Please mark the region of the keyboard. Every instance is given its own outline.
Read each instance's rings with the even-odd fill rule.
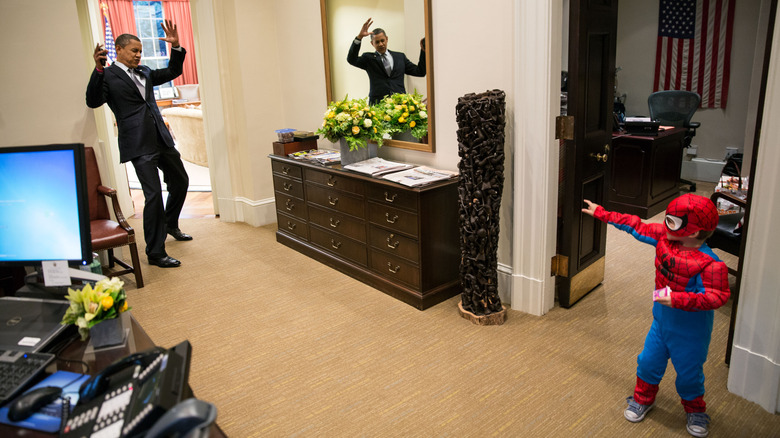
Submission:
[[[21,391],[34,383],[39,375],[44,372],[48,365],[55,360],[55,355],[50,353],[34,353],[10,350],[0,350],[0,405],[7,403]]]

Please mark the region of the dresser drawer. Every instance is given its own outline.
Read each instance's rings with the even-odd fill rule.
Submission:
[[[272,161],[272,171],[283,175],[293,177],[298,179],[302,179],[302,169],[300,166],[294,165],[288,163],[277,161]]]
[[[370,252],[370,268],[384,277],[396,281],[402,282],[419,289],[420,285],[420,270],[415,266],[398,258],[390,256],[378,251],[372,249]]]
[[[277,221],[279,230],[299,237],[305,240],[308,240],[308,227],[306,222],[298,218],[284,214],[277,210]]]
[[[418,237],[418,217],[416,214],[396,208],[369,202],[368,205],[370,222],[388,229],[405,233],[413,237]]]
[[[299,180],[294,179],[281,176],[278,174],[274,174],[273,179],[274,187],[276,191],[299,198],[299,199],[303,199],[303,183]]]
[[[411,239],[372,225],[369,231],[369,243],[372,248],[378,249],[407,260],[416,264],[419,263],[419,245],[417,240]]]
[[[331,231],[350,237],[360,242],[366,242],[366,228],[364,220],[359,220],[347,215],[332,211],[310,206],[309,211],[309,222],[320,226]]]
[[[365,203],[363,198],[356,197],[348,195],[344,192],[337,191],[311,184],[306,184],[307,198],[309,202],[317,205],[355,216],[361,218],[365,217],[364,208],[365,210]]]
[[[307,220],[306,210],[306,206],[303,200],[276,191],[275,198],[277,211],[297,217],[304,220]]]
[[[377,184],[368,184],[368,194],[369,200],[373,201],[379,204],[408,209],[415,211],[417,210],[417,193],[399,188]]]
[[[323,230],[317,226],[311,226],[310,229],[311,242],[323,248],[328,252],[357,263],[364,266],[367,266],[367,257],[365,245],[352,240],[343,236],[327,231]]]
[[[306,179],[308,182],[312,182],[338,190],[345,191],[357,195],[365,195],[364,186],[363,182],[358,180],[341,175],[309,169],[305,169],[306,175]]]

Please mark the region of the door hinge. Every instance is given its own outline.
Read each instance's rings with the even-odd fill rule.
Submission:
[[[568,269],[569,265],[569,260],[567,256],[557,254],[551,258],[551,275],[556,276],[564,277],[568,277],[569,275]]]
[[[574,140],[574,116],[556,116],[556,134],[555,138],[561,140]]]

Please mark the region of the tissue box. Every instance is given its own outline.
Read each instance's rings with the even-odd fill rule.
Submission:
[[[307,140],[305,141],[295,141],[283,143],[284,142],[273,142],[273,153],[276,155],[287,156],[292,153],[306,150],[317,149],[317,144],[316,140]]]

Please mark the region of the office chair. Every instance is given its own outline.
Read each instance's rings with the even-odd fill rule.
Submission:
[[[741,211],[737,213],[728,214],[719,216],[719,222],[716,229],[711,237],[706,242],[709,247],[720,249],[732,255],[739,256],[742,236],[742,228],[736,229],[738,223],[744,218],[745,212],[747,206],[745,201],[733,195],[723,192],[715,192],[710,198],[717,205],[717,199],[723,199],[737,205]],[[725,359],[727,366],[730,362],[735,325],[735,321],[739,296],[738,283],[734,290],[731,290],[732,306]],[[729,273],[736,276],[739,281],[739,261],[736,269],[728,267]]]
[[[86,146],[85,150],[87,181],[87,188],[89,196],[90,224],[93,251],[106,250],[108,255],[108,268],[113,268],[115,263],[126,269],[110,273],[117,276],[133,273],[135,277],[137,289],[144,287],[135,237],[134,229],[129,225],[121,211],[115,189],[107,187],[102,185],[94,149]],[[115,257],[113,249],[128,245],[132,261],[131,265]],[[117,221],[112,220],[108,208],[106,198],[110,198]]]
[[[680,127],[687,129],[683,142],[683,148],[688,148],[691,144],[692,139],[696,134],[696,129],[700,126],[700,122],[691,122],[691,118],[699,107],[701,100],[700,95],[694,92],[677,90],[669,90],[652,93],[648,98],[648,104],[651,119],[659,121],[661,125]],[[696,192],[696,186],[693,182],[680,178],[680,182],[684,185],[688,185],[690,192]]]

